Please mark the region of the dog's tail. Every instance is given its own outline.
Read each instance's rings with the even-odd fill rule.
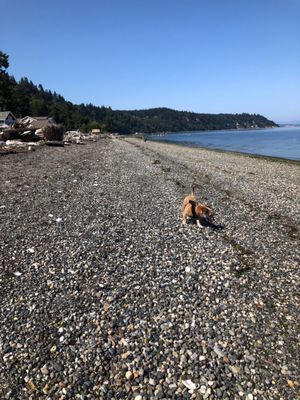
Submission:
[[[195,195],[195,191],[196,185],[197,184],[193,183],[192,188],[192,195]]]

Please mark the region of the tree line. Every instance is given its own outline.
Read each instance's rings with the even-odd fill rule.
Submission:
[[[0,50],[0,111],[11,111],[16,117],[33,116],[51,116],[56,122],[64,125],[67,130],[74,129],[79,129],[86,131],[96,128],[109,132],[117,132],[121,134],[165,132],[170,132],[204,130],[229,129],[257,127],[261,128],[275,126],[274,122],[258,114],[203,114],[184,111],[178,111],[166,108],[156,108],[144,110],[135,110],[129,111],[113,110],[109,107],[97,106],[90,104],[74,104],[64,99],[64,97],[50,90],[44,89],[41,84],[36,85],[25,77],[18,81],[7,72],[9,65],[9,56]]]

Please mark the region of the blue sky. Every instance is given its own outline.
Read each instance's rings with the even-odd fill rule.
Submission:
[[[243,112],[260,113],[278,122],[300,120],[300,0],[89,0],[83,1],[59,0],[0,0],[1,12],[1,28],[0,49],[10,56],[10,72],[18,80],[24,75],[34,82],[55,91],[74,103],[89,103],[110,106],[114,109],[137,109],[163,106],[181,110],[212,113],[230,112],[235,113]]]

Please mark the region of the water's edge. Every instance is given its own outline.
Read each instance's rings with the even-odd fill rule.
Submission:
[[[293,127],[265,128],[259,129],[202,131],[186,132],[173,132],[163,135],[154,134],[147,135],[147,139],[161,142],[174,143],[194,148],[196,147],[218,151],[232,152],[238,154],[244,154],[252,156],[273,158],[276,159],[283,159],[295,161],[300,161],[300,127],[295,126]]]
[[[147,136],[147,140],[152,141],[157,143],[161,143],[165,144],[172,145],[179,147],[186,147],[208,151],[212,152],[216,152],[220,153],[238,155],[244,157],[263,159],[274,162],[281,162],[290,164],[299,165],[300,167],[300,160],[291,159],[282,157],[271,156],[252,153],[242,152],[238,151],[228,150],[217,148],[207,147],[201,146],[187,142],[175,142],[171,140],[164,139],[159,141],[151,138],[151,136]]]

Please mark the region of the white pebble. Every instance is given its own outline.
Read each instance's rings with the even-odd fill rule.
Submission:
[[[216,344],[213,349],[216,354],[220,357],[224,357],[224,355],[225,355],[221,349],[220,350]]]
[[[193,382],[189,379],[187,380],[183,380],[182,382],[185,387],[189,389],[191,393],[195,391],[198,387],[198,385]],[[201,387],[200,390],[201,392]],[[205,389],[206,391],[206,388]]]
[[[128,379],[129,380],[132,376],[132,372],[131,371],[127,371],[125,375],[126,379]]]
[[[200,388],[200,392],[201,394],[205,394],[206,392],[206,386],[202,385]]]

